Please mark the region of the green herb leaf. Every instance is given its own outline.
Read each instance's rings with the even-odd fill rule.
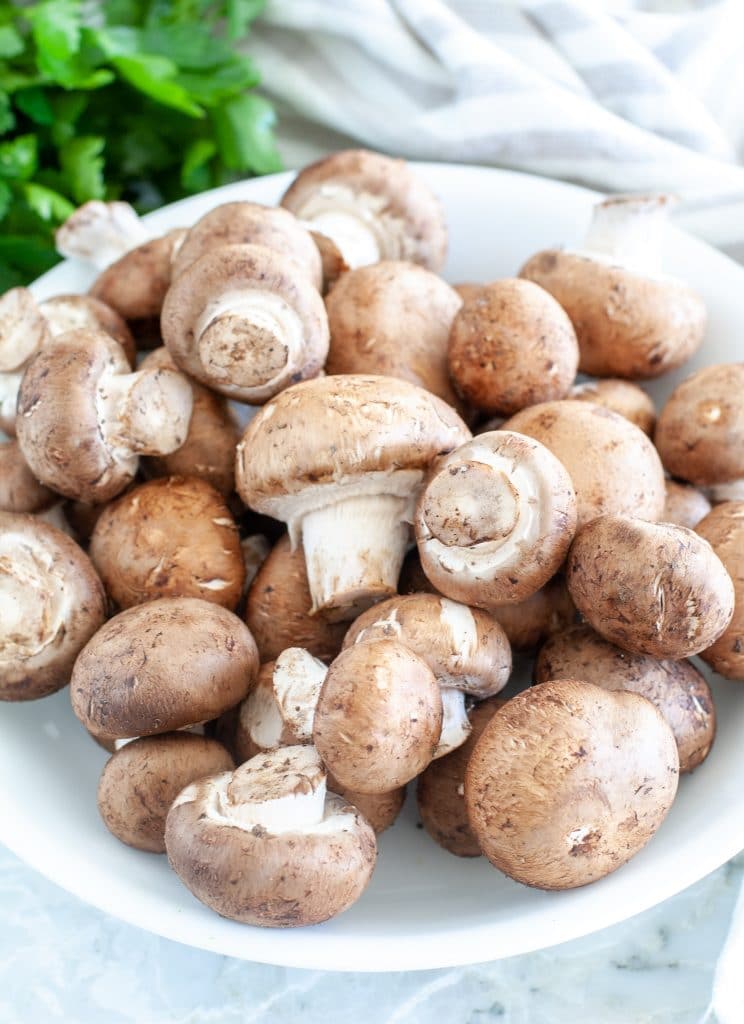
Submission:
[[[80,4],[74,0],[45,0],[25,10],[31,23],[32,32],[37,54],[36,58],[39,69],[55,80],[65,81],[72,66],[71,60],[78,51],[80,44]]]
[[[56,146],[60,147],[73,138],[77,129],[77,121],[89,105],[89,96],[84,92],[63,92],[54,96],[50,101],[53,111],[53,122],[51,128],[52,140]]]
[[[209,187],[210,179],[208,164],[217,153],[217,147],[214,140],[203,138],[194,141],[187,150],[181,169],[180,179],[184,189],[190,192],[197,192]]]
[[[55,115],[46,93],[41,87],[37,86],[16,93],[14,100],[17,107],[28,117],[37,124],[48,126],[54,123]]]
[[[112,64],[126,80],[138,90],[162,104],[193,117],[204,117],[204,110],[190,99],[188,93],[174,79],[177,74],[177,66],[166,57],[139,54],[135,56],[125,56],[113,58]]]
[[[231,39],[238,39],[245,34],[248,24],[262,12],[265,6],[265,0],[226,0],[226,11],[228,22],[229,35]]]
[[[11,130],[15,125],[16,121],[15,116],[11,108],[10,99],[6,93],[0,91],[0,134],[3,134]]]
[[[18,268],[26,274],[35,277],[49,269],[59,261],[59,257],[55,250],[50,236],[34,236],[1,234],[0,239],[0,263],[4,262]]]
[[[93,136],[81,136],[68,142],[60,149],[60,163],[71,194],[76,203],[81,204],[91,199],[103,199],[106,193],[103,176],[104,164],[103,153],[106,141],[103,137]]]
[[[272,172],[281,168],[281,162],[273,135],[275,115],[268,101],[254,94],[235,97],[213,112],[212,117],[217,141],[222,159],[229,169],[239,171],[251,170],[259,174]]]
[[[55,225],[61,223],[71,215],[75,208],[63,195],[51,189],[32,182],[27,182],[22,185],[23,195],[30,208],[44,221],[48,221]]]
[[[21,36],[12,25],[0,25],[0,58],[6,59],[14,57],[23,52],[24,48],[24,42]]]
[[[0,221],[4,218],[10,207],[12,201],[13,195],[11,188],[5,181],[0,180]]]
[[[0,144],[0,178],[26,180],[32,176],[37,168],[37,158],[38,148],[36,136],[28,134]]]

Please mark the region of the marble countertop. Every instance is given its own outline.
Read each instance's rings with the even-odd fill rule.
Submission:
[[[103,914],[52,885],[0,846],[0,898],[3,924],[0,934],[0,1024],[35,1024],[61,1021],[70,1024],[286,1024],[302,1020],[303,1024],[429,1024],[436,1020],[454,1024],[699,1024],[706,1013],[715,963],[724,940],[735,899],[744,876],[744,854],[673,899],[621,925],[546,951],[471,967],[413,973],[339,974],[260,966],[193,949],[154,936]]]

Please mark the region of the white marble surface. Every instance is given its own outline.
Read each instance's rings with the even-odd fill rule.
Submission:
[[[487,1024],[490,1020],[505,1024],[699,1024],[706,1012],[715,962],[724,940],[731,911],[744,874],[744,854],[677,897],[624,924],[550,950],[468,968],[404,974],[337,974],[260,966],[189,948],[148,934],[98,912],[49,883],[0,847],[0,1024],[35,1024],[62,1021],[71,1024],[291,1024],[347,1024]]]

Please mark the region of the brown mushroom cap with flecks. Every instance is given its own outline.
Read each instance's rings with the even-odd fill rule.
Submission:
[[[730,501],[716,506],[695,528],[695,532],[708,542],[725,567],[733,582],[735,594],[735,605],[734,614],[729,624],[719,638],[709,647],[701,653],[701,657],[717,672],[728,678],[744,681],[744,501]]]

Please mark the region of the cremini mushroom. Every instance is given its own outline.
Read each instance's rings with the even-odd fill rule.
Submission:
[[[90,555],[112,600],[122,609],[161,597],[197,597],[234,610],[242,594],[245,568],[237,526],[221,494],[204,481],[194,477],[167,477],[140,485],[107,506],[95,525],[90,544]]]
[[[502,429],[525,434],[541,442],[560,460],[570,475],[576,494],[579,526],[602,514],[627,514],[658,521],[663,512],[666,491],[663,468],[659,456],[649,438],[637,427],[621,416],[602,406],[582,401],[564,400],[540,404],[524,410],[507,420]]]
[[[567,397],[574,400],[590,402],[608,408],[632,422],[648,436],[653,437],[656,420],[656,410],[652,399],[640,386],[627,380],[608,378],[587,381],[574,385]]]
[[[656,706],[672,729],[678,748],[681,772],[690,772],[704,761],[711,749],[716,732],[716,715],[711,690],[704,678],[688,660],[657,660],[646,655],[630,653],[605,640],[586,625],[579,625],[550,637],[540,651],[535,666],[534,678],[537,684],[550,680],[579,679],[609,690],[628,690],[644,696]]]
[[[293,547],[302,538],[313,610],[331,619],[351,619],[371,604],[395,593],[417,493],[430,462],[471,437],[466,425],[445,402],[407,381],[381,376],[348,375],[322,377],[288,388],[266,405],[249,424],[237,449],[236,482],[238,493],[250,508],[287,522]]]
[[[334,242],[346,263],[351,269],[385,260],[408,260],[439,272],[446,258],[447,232],[444,212],[438,199],[405,161],[360,149],[338,152],[302,169],[281,200],[281,205],[292,212],[311,229],[328,237]]]
[[[666,480],[666,503],[660,520],[693,529],[711,511],[711,504],[703,493],[695,487],[672,480]]]
[[[103,587],[88,557],[73,540],[54,527],[30,515],[0,512],[0,700],[21,701],[43,697],[67,685],[75,658],[106,618],[106,602]]]
[[[465,300],[454,320],[449,338],[448,365],[455,390],[471,406],[489,415],[511,415],[528,406],[565,397],[575,379],[579,356],[575,332],[570,320],[557,301],[546,291],[530,281],[518,279],[504,279],[482,286],[474,297]]]
[[[577,613],[568,591],[563,574],[555,576],[534,594],[523,601],[507,605],[502,605],[491,609],[491,613],[503,628],[513,650],[524,652],[534,651],[544,640],[555,633],[568,627],[576,621]]]
[[[320,232],[312,231],[310,233],[320,254],[322,266],[322,294],[326,295],[342,275],[350,269],[339,248],[333,240]]]
[[[173,282],[165,298],[161,320],[162,338],[177,366],[208,387],[237,401],[260,404],[294,382],[317,376],[326,361],[329,339],[327,318],[321,295],[295,260],[259,245],[229,245],[210,249],[183,270]]]
[[[343,275],[326,299],[331,342],[325,369],[331,374],[373,373],[402,378],[422,387],[453,405],[458,405],[458,399],[450,383],[447,366],[447,349],[450,330],[462,301],[451,287],[434,273],[413,263],[401,261],[384,261],[350,271]]]
[[[464,795],[464,782],[466,769],[476,743],[493,715],[505,702],[502,698],[491,697],[476,704],[469,711],[470,734],[462,745],[443,757],[432,761],[417,779],[416,797],[419,814],[424,828],[434,841],[454,855],[464,857],[481,857],[480,847],[472,832],[468,821]]]
[[[165,838],[170,863],[182,881],[198,899],[223,916],[248,924],[270,927],[283,927],[315,924],[338,915],[357,900],[369,881],[376,860],[376,842],[372,829],[351,804],[326,790],[326,774],[316,751],[309,745],[263,753],[234,770],[188,785],[175,800],[167,816]]]
[[[138,325],[159,316],[171,281],[173,260],[185,235],[184,229],[174,229],[162,236],[151,239],[126,252],[101,272],[91,286],[90,294],[117,311],[124,319],[133,324],[140,345],[143,332]]]
[[[327,782],[329,791],[337,794],[355,807],[377,835],[383,833],[395,823],[404,805],[407,791],[405,786],[398,787],[388,792],[371,794],[359,792],[342,786],[329,772]]]
[[[17,513],[35,513],[51,506],[58,497],[35,478],[23,455],[16,439],[5,438],[0,432],[0,510]]]
[[[702,298],[687,284],[660,272],[665,223],[670,203],[668,196],[630,196],[613,196],[594,206],[593,218],[583,246],[579,251],[552,249],[535,254],[523,267],[519,274],[548,290],[566,310],[576,329],[580,351],[579,369],[594,376],[640,379],[657,377],[684,364],[701,345],[706,325],[706,310]]]
[[[731,621],[719,638],[701,653],[701,657],[718,673],[730,679],[744,680],[744,501],[720,503],[695,527],[695,531],[708,542],[727,570],[733,582],[735,594],[735,610]]]
[[[461,282],[452,286],[464,302],[468,302],[476,298],[484,286],[482,283],[468,282]]]
[[[254,683],[258,668],[258,654],[251,634],[239,617],[218,605],[196,598],[162,598],[124,611],[113,617],[91,638],[76,660],[71,681],[72,708],[85,727],[100,736],[111,738],[141,736],[168,732],[216,718],[244,698]]]
[[[247,597],[248,592],[259,570],[271,551],[271,545],[268,538],[262,534],[252,534],[241,539],[240,543],[243,560],[244,570],[243,597]]]
[[[432,759],[438,746],[443,725],[443,705],[438,682],[425,661],[395,639],[383,639],[352,645],[342,652],[330,666],[320,693],[313,724],[313,741],[323,761],[340,785],[361,793],[385,793],[403,785],[421,772]]]
[[[710,545],[693,531],[667,523],[651,523],[628,516],[605,515],[594,520],[579,530],[571,547],[566,565],[567,586],[577,609],[601,636],[626,650],[659,658],[685,658],[709,648],[724,632],[732,618],[734,607],[734,587],[725,567]]]
[[[99,813],[108,830],[120,841],[137,849],[157,853],[165,853],[165,825],[167,813],[178,794],[188,785],[204,777],[232,770],[235,764],[226,749],[216,740],[184,732],[174,732],[161,735],[138,738],[115,751],[105,766],[99,781],[97,799]]]
[[[419,498],[414,521],[417,543],[423,569],[438,591],[453,599],[486,608],[524,600],[541,588],[561,568],[576,527],[576,499],[569,474],[558,459],[542,443],[511,431],[501,430],[482,434],[438,460]]]
[[[151,238],[151,234],[140,217],[129,203],[118,201],[105,202],[98,200],[92,200],[80,205],[55,232],[55,242],[57,250],[64,257],[83,261],[100,270],[109,265],[130,250],[146,242]]]
[[[246,244],[262,246],[293,260],[300,266],[313,285],[320,291],[322,284],[322,272],[321,255],[311,235],[288,210],[244,201],[239,201],[220,205],[202,216],[188,231],[173,260],[173,278],[177,277],[182,271],[209,250],[228,245]]]
[[[155,368],[131,372],[120,346],[103,333],[77,329],[60,336],[51,348],[40,351],[25,370],[19,393],[16,431],[22,452],[33,474],[48,487],[70,498],[96,503],[107,500],[123,490],[137,472],[139,455],[161,455],[176,450],[186,438],[192,407],[192,393],[188,381],[179,373]]]
[[[593,882],[620,867],[641,849],[659,828],[675,798],[679,772],[677,748],[672,730],[651,702],[635,693],[606,690],[581,681],[549,681],[518,694],[496,711],[476,744],[465,774],[465,798],[470,826],[483,853],[498,869],[519,882],[545,889],[567,889]]]

